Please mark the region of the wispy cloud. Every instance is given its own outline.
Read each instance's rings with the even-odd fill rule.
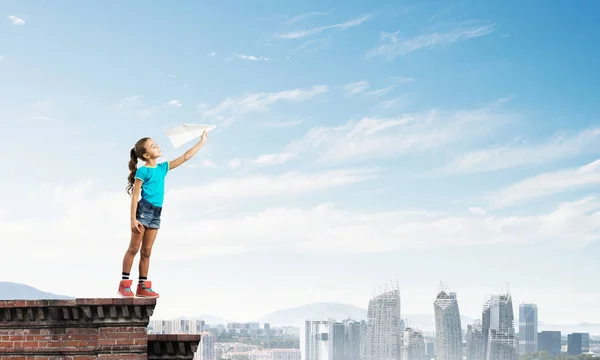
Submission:
[[[329,37],[325,37],[323,38],[308,40],[295,48],[291,51],[295,52],[303,50],[306,51],[317,51],[324,48],[329,45],[330,39]]]
[[[367,57],[381,56],[390,59],[405,55],[409,53],[421,49],[446,44],[450,44],[462,40],[484,36],[494,32],[494,24],[486,24],[477,26],[463,27],[447,32],[438,32],[426,35],[423,35],[407,39],[402,39],[398,37],[399,31],[392,33],[382,32],[381,37],[382,44],[370,50],[366,54]]]
[[[208,56],[213,57],[217,56],[218,54],[217,52],[213,51],[211,52],[210,53],[209,51]]]
[[[294,119],[292,120],[286,120],[276,121],[266,122],[261,125],[265,127],[276,128],[284,128],[293,127],[303,123],[303,120],[299,119]]]
[[[12,15],[7,17],[10,20],[12,24],[17,25],[24,25],[26,24],[25,20],[22,19],[16,16]]]
[[[206,159],[202,161],[202,166],[209,168],[217,168],[218,166],[217,164],[210,160]]]
[[[486,135],[495,129],[519,118],[517,114],[505,111],[496,102],[482,108],[452,112],[431,111],[388,118],[366,117],[357,121],[352,120],[341,126],[325,127],[317,127],[312,129],[301,139],[290,144],[286,151],[293,152],[316,152],[318,161],[337,162],[359,161],[370,158],[377,158],[411,154],[442,147],[464,140],[468,140]]]
[[[371,19],[373,15],[365,15],[352,20],[341,23],[311,28],[306,30],[302,30],[298,31],[285,33],[274,36],[281,39],[297,39],[316,34],[321,33],[325,31],[335,29],[342,30],[346,30],[352,27],[357,26]]]
[[[442,168],[432,171],[437,174],[452,174],[485,172],[494,171],[522,166],[540,164],[577,155],[584,152],[597,151],[600,147],[597,142],[600,138],[600,128],[586,129],[578,134],[556,136],[552,139],[536,145],[524,144],[517,146],[504,146],[472,151],[454,158]]]
[[[346,96],[352,96],[360,93],[363,92],[370,87],[370,85],[368,81],[357,81],[359,82],[355,82],[344,85],[344,90],[346,94]]]
[[[391,91],[396,87],[392,85],[393,86],[390,86],[374,90],[367,92],[368,95],[378,97],[385,95]]]
[[[238,158],[235,158],[228,161],[227,166],[231,169],[236,169],[242,166],[242,160]]]
[[[244,60],[255,61],[269,61],[270,59],[266,57],[260,56],[247,55],[243,54],[236,54],[238,53],[234,54],[237,58]]]
[[[392,99],[384,100],[379,103],[379,107],[385,109],[397,109],[405,106],[408,105],[409,101],[406,95],[402,95]]]
[[[168,104],[170,107],[174,107],[178,108],[182,106],[182,102],[178,100],[172,100],[168,102]]]
[[[317,85],[310,88],[288,90],[277,92],[265,92],[250,94],[240,98],[234,99],[228,98],[215,107],[211,108],[203,104],[199,106],[199,111],[202,118],[212,118],[219,121],[224,121],[231,122],[233,118],[242,114],[253,112],[262,112],[269,111],[271,106],[279,102],[299,102],[308,100],[327,91],[327,85]]]
[[[258,174],[241,177],[224,178],[202,185],[203,192],[194,191],[188,192],[198,186],[182,187],[169,191],[170,201],[192,202],[202,199],[206,201],[213,200],[219,202],[227,199],[235,201],[245,198],[299,195],[367,181],[379,177],[381,170],[368,168],[351,168],[310,173],[290,172],[272,176]]]
[[[252,164],[257,166],[280,165],[290,160],[295,156],[291,153],[278,153],[274,154],[270,154],[262,155],[253,160]]]
[[[325,12],[321,11],[317,11],[313,12],[302,14],[297,15],[292,17],[285,22],[289,25],[291,25],[301,21],[311,17],[322,16],[331,15],[332,11]]]
[[[568,191],[600,185],[600,160],[597,160],[583,166],[550,172],[531,177],[493,193],[489,200],[492,207],[500,207],[513,205],[522,202],[534,199],[557,194]]]
[[[410,83],[415,81],[413,80],[415,79],[401,76],[392,76],[391,79],[393,81],[397,84]]]

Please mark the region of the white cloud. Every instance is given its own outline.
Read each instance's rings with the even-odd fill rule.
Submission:
[[[257,212],[219,217],[198,213],[198,204],[210,207],[210,199],[220,204],[223,199],[238,199],[242,196],[281,196],[305,193],[363,181],[370,173],[352,175],[347,171],[334,174],[324,174],[316,178],[294,175],[280,177],[276,180],[263,177],[249,178],[240,182],[234,179],[217,182],[208,187],[204,184],[169,191],[166,196],[168,207],[177,211],[164,211],[160,238],[169,239],[168,246],[161,247],[161,257],[180,260],[222,254],[282,250],[319,253],[334,252],[362,253],[391,251],[399,249],[466,246],[481,246],[500,243],[513,244],[542,243],[578,247],[588,244],[600,236],[600,201],[594,197],[563,204],[547,212],[522,216],[485,216],[481,214],[460,216],[424,211],[409,211],[401,210],[370,212],[345,210],[327,203],[308,208],[291,208],[273,207]],[[91,261],[103,261],[104,256],[123,251],[128,241],[129,198],[122,193],[104,192],[91,185],[71,189],[65,188],[51,192],[49,199],[39,198],[34,201],[53,210],[55,216],[51,218],[0,219],[0,237],[9,253],[27,253],[41,266],[50,266],[50,261],[77,261],[63,255],[66,247],[74,253],[84,253],[91,243],[102,244]],[[89,218],[102,218],[105,228],[103,232],[89,232]],[[6,273],[18,260],[5,259],[0,268]],[[27,252],[32,247],[36,248],[35,252]]]
[[[233,54],[240,59],[244,60],[255,61],[269,61],[270,59],[266,57],[260,56],[256,56],[241,54]]]
[[[409,102],[406,95],[404,95],[391,99],[381,101],[379,104],[380,107],[386,109],[395,109],[406,106]]]
[[[214,57],[218,55],[218,53],[213,51],[207,54],[209,55],[207,56]]]
[[[440,169],[435,170],[431,173],[438,174],[447,174],[466,173],[487,172],[523,166],[540,164],[580,154],[586,152],[591,152],[598,149],[598,140],[600,137],[600,128],[594,128],[585,130],[577,134],[556,136],[548,141],[535,145],[526,144],[526,145],[498,147],[473,151],[467,153],[459,156],[451,160],[449,164]]]
[[[414,80],[415,79],[406,77],[400,76],[395,76],[390,78],[397,84],[407,83],[414,82]]]
[[[301,139],[289,145],[286,151],[294,153],[311,151],[315,151],[318,156],[318,161],[335,161],[333,162],[363,160],[367,158],[386,157],[438,148],[464,140],[468,140],[485,135],[497,128],[518,118],[516,114],[504,111],[498,106],[501,102],[497,102],[479,109],[458,111],[453,113],[442,113],[438,111],[433,111],[417,114],[410,114],[389,118],[379,118],[365,117],[358,121],[350,121],[344,125],[331,127],[317,127],[312,129]]]
[[[217,164],[212,161],[207,159],[202,161],[202,165],[205,167],[212,168],[216,168],[218,167]]]
[[[11,21],[12,24],[17,25],[24,25],[26,24],[25,20],[22,19],[18,17],[12,15],[7,18]]]
[[[468,210],[471,213],[475,215],[487,215],[487,211],[485,209],[478,207],[469,207]]]
[[[4,60],[4,56],[0,56],[0,61]]]
[[[525,179],[517,183],[495,192],[490,199],[490,205],[493,207],[509,206],[517,203],[564,192],[594,186],[600,185],[600,160],[596,160],[586,165],[574,168],[566,169],[545,173]]]
[[[344,85],[344,89],[346,94],[346,96],[352,96],[365,91],[365,90],[369,88],[370,85],[368,81],[357,81],[359,82],[355,82]]]
[[[231,159],[227,164],[227,166],[231,169],[236,169],[242,166],[242,160],[237,158],[233,158],[235,159]]]
[[[327,37],[324,38],[308,40],[295,48],[291,51],[296,52],[301,50],[310,51],[317,51],[325,47],[329,44],[330,39]]]
[[[357,26],[371,19],[373,15],[365,15],[358,18],[342,23],[330,25],[311,28],[310,29],[292,32],[276,35],[277,38],[284,39],[297,39],[316,34],[329,30],[334,29],[346,30],[346,29]]]
[[[291,17],[288,21],[287,19],[287,24],[291,25],[292,24],[296,23],[311,17],[322,16],[323,16],[331,14],[331,11],[327,12],[317,11],[313,12],[298,15]]]
[[[173,201],[180,203],[202,201],[206,203],[221,203],[225,200],[236,201],[245,198],[254,198],[279,196],[293,196],[321,191],[337,187],[366,181],[374,178],[381,173],[376,169],[345,169],[311,173],[287,172],[276,176],[258,175],[251,175],[240,177],[223,178],[216,181],[195,186],[183,187],[169,191],[166,196]]]
[[[182,102],[178,100],[172,100],[168,102],[168,104],[169,106],[178,108],[182,106]]]
[[[438,32],[431,34],[423,35],[408,39],[402,39],[398,38],[399,32],[389,33],[382,32],[381,37],[383,44],[376,47],[368,51],[366,57],[382,56],[391,59],[404,55],[417,50],[434,46],[453,43],[462,40],[488,35],[494,31],[494,24],[476,26],[464,27],[443,33]]]
[[[386,87],[374,90],[367,92],[368,95],[378,97],[385,95],[395,88],[395,86],[389,86],[387,87]]]
[[[199,111],[202,118],[212,118],[219,121],[231,120],[235,117],[246,113],[255,112],[262,112],[269,111],[270,107],[276,103],[284,101],[291,102],[298,102],[307,100],[312,98],[327,91],[327,85],[318,85],[310,88],[289,90],[277,92],[268,92],[254,93],[240,98],[234,99],[228,98],[215,107],[210,108],[206,105],[199,106]]]
[[[276,154],[270,154],[262,155],[253,160],[252,164],[259,166],[273,165],[277,165],[282,164],[288,161],[293,158],[293,154],[289,153],[278,153]]]
[[[296,119],[294,120],[285,120],[268,122],[261,124],[266,127],[277,128],[286,128],[296,126],[304,122],[300,119]]]

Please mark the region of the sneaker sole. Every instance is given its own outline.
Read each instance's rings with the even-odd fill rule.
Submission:
[[[139,295],[135,295],[135,297],[142,298],[159,298],[159,296],[147,296]]]
[[[117,292],[120,297],[123,298],[133,298],[136,296],[134,295],[130,296],[126,296],[122,294],[119,292]]]

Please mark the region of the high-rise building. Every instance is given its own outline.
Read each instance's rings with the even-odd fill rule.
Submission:
[[[369,302],[367,315],[368,319],[365,343],[365,354],[366,360],[400,360],[401,334],[401,304],[399,286],[396,281],[396,284],[386,285],[382,288],[376,290],[373,297]]]
[[[482,324],[480,320],[475,320],[474,325],[468,325],[469,334],[467,344],[467,353],[466,360],[486,360],[486,354],[487,338],[484,333],[482,328]]]
[[[198,348],[194,356],[194,360],[216,360],[216,350],[215,352],[216,337],[209,332],[200,332],[201,338]]]
[[[538,334],[538,352],[545,352],[554,357],[561,354],[561,331],[543,331]]]
[[[582,335],[582,353],[588,353],[589,351],[589,333],[581,333]]]
[[[335,322],[332,318],[328,320],[305,320],[305,327],[300,340],[301,340],[302,360],[333,360],[333,343],[332,338]]]
[[[484,309],[482,313],[482,330],[486,337],[486,360],[516,360],[517,354],[514,326],[514,317],[512,301],[512,295],[507,291],[501,294],[492,295],[488,301],[484,304]]]
[[[366,326],[366,321],[359,322],[348,319],[341,322],[336,322],[332,319],[329,320],[307,320],[305,323],[305,330],[301,338],[302,359],[307,360],[360,360],[364,359],[364,350],[363,343]]]
[[[538,310],[536,304],[519,304],[519,354],[521,355],[529,353],[533,353],[538,351]]]
[[[573,334],[568,334],[567,347],[567,354],[570,355],[581,355],[582,353],[582,333],[571,333]]]
[[[434,302],[434,309],[436,333],[436,360],[462,360],[462,329],[459,308],[457,300],[456,293],[451,292],[442,284],[440,291],[438,293]]]
[[[410,328],[405,328],[402,332],[401,359],[404,360],[423,360],[427,359],[426,355],[426,351],[425,342],[421,331],[414,329]]]

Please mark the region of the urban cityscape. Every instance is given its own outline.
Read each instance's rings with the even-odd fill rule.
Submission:
[[[462,324],[458,294],[441,282],[436,296],[431,298],[435,322],[435,331],[423,331],[410,325],[402,316],[402,303],[398,281],[376,288],[368,305],[367,319],[306,319],[303,325],[294,324],[278,327],[256,322],[246,323],[207,324],[201,319],[151,320],[148,330],[150,334],[180,333],[185,334],[201,334],[201,340],[194,359],[208,360],[474,360],[584,359],[600,356],[600,338],[590,337],[590,333],[576,332],[566,334],[558,330],[538,331],[538,305],[531,303],[519,303],[517,312],[509,288],[491,295],[482,305],[481,317],[475,320],[473,324]],[[518,323],[514,318],[518,313]]]

